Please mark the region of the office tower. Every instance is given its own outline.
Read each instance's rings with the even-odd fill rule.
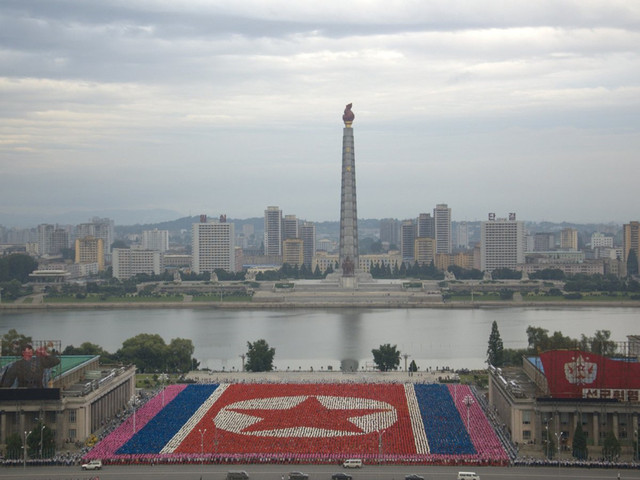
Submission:
[[[312,259],[315,254],[316,250],[316,230],[314,222],[303,222],[300,228],[300,236],[303,241],[303,262],[307,267],[311,267]]]
[[[469,237],[468,224],[465,220],[456,224],[456,247],[466,249],[469,247]]]
[[[489,220],[481,222],[481,270],[489,272],[499,268],[504,268],[515,269],[517,265],[524,263],[525,259],[524,222],[516,220],[516,213],[510,213],[508,219],[502,218],[496,218],[494,213],[489,213]]]
[[[560,250],[578,250],[578,233],[576,229],[572,228],[566,228],[561,231],[560,240]]]
[[[625,263],[628,261],[629,255],[632,250],[635,252],[640,267],[640,222],[636,221],[632,221],[628,224],[623,224],[623,260]]]
[[[537,232],[534,236],[534,245],[533,247],[534,251],[547,252],[555,249],[555,237],[553,233]]]
[[[276,206],[269,206],[264,212],[264,255],[278,256],[282,256],[282,211]]]
[[[435,207],[433,216],[435,228],[436,250],[437,254],[443,253],[450,254],[452,250],[451,219],[451,209],[445,204],[439,204]]]
[[[359,263],[357,212],[356,183],[354,140],[352,125],[355,116],[351,109],[352,104],[347,104],[343,116],[344,125],[343,132],[342,163],[341,202],[340,227],[340,240],[339,263],[343,276],[352,276]]]
[[[400,242],[400,227],[399,229],[400,224],[397,219],[388,218],[380,220],[380,241],[389,245],[393,245],[399,248]]]
[[[228,272],[232,272],[236,271],[235,259],[236,259],[234,238],[235,237],[234,224],[226,222],[226,217],[222,216],[221,221],[215,222],[208,222],[205,215],[201,215],[200,222],[192,224],[192,269],[197,274],[208,272],[212,273],[217,269],[222,269]]]
[[[161,230],[155,229],[153,230],[147,230],[143,231],[142,236],[142,240],[141,245],[143,250],[152,250],[162,252],[166,252],[169,248],[169,230]]]
[[[77,238],[75,242],[75,263],[80,264],[97,263],[99,272],[100,271],[104,270],[105,261],[104,244],[104,240],[101,238],[97,238],[93,236],[89,236],[81,238]]]
[[[403,261],[413,263],[415,256],[415,250],[416,226],[413,220],[406,220],[402,222],[401,229],[401,242],[400,249]]]
[[[415,262],[421,265],[430,265],[432,261],[435,264],[436,253],[435,250],[435,239],[428,237],[416,237],[414,245],[414,252]]]
[[[113,277],[122,280],[127,279],[135,275],[140,274],[159,275],[163,273],[164,269],[163,254],[159,251],[122,248],[117,248],[113,250],[112,259]]]
[[[283,241],[287,239],[292,239],[299,238],[299,224],[298,220],[295,215],[285,215],[285,216],[282,222],[282,237]]]
[[[428,238],[435,238],[435,227],[434,218],[428,213],[420,213],[417,222],[417,237]]]
[[[295,265],[299,267],[303,264],[304,259],[303,244],[303,240],[295,238],[290,238],[283,241],[283,263],[293,266]]]

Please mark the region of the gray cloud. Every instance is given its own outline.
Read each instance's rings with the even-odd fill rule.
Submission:
[[[220,210],[234,217],[259,216],[266,205],[276,204],[301,217],[320,220],[337,219],[342,124],[340,117],[345,103],[354,102],[360,215],[410,217],[443,201],[452,205],[454,219],[483,219],[487,211],[518,210],[525,219],[627,221],[638,216],[634,199],[640,119],[640,8],[630,1],[474,2],[470,1],[400,2],[391,9],[388,2],[186,1],[112,1],[108,2],[7,0],[0,5],[0,93],[3,99],[0,120],[0,208],[15,211],[58,211],[82,204],[118,208],[159,207],[187,212]]]

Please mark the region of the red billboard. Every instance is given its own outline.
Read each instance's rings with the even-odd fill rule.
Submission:
[[[555,398],[577,398],[614,399],[635,402],[639,401],[640,391],[640,364],[634,359],[612,359],[597,354],[576,350],[555,350],[539,354],[541,359],[551,396]]]

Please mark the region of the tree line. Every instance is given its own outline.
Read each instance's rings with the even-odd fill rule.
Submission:
[[[134,364],[140,373],[168,372],[177,373],[185,373],[198,368],[199,362],[193,357],[194,347],[191,339],[174,338],[167,345],[159,334],[140,334],[124,341],[121,348],[114,353],[110,353],[98,345],[90,342],[84,342],[79,346],[67,345],[61,353],[63,355],[85,355],[100,356],[100,364]],[[14,329],[10,329],[1,339],[2,356],[20,355],[26,345],[32,343],[32,338],[19,333]]]
[[[559,330],[550,335],[548,330],[540,327],[528,326],[526,330],[528,345],[527,349],[505,349],[498,328],[497,322],[493,321],[488,343],[487,354],[487,363],[496,367],[500,367],[508,365],[522,365],[522,357],[526,355],[536,355],[544,351],[560,349],[575,349],[598,354],[604,356],[614,356],[617,352],[617,343],[611,339],[611,332],[607,330],[597,330],[593,336],[587,336],[582,333],[580,338],[573,338],[564,335]]]

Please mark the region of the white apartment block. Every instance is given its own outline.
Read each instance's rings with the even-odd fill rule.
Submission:
[[[433,211],[435,229],[436,247],[436,254],[450,254],[452,251],[451,217],[451,209],[445,204],[438,204]]]
[[[614,244],[613,243],[613,237],[607,236],[600,232],[592,233],[591,240],[591,249],[595,249],[601,247],[606,247],[613,248]]]
[[[264,255],[282,256],[282,212],[277,206],[269,206],[264,212]]]
[[[312,262],[313,257],[316,251],[316,230],[314,222],[303,222],[300,228],[300,237],[303,241],[303,263],[308,267],[310,267]]]
[[[169,248],[169,230],[161,230],[155,229],[153,230],[146,230],[142,232],[142,238],[141,245],[143,250],[152,250],[162,252],[166,252]]]
[[[566,228],[561,231],[560,240],[560,248],[563,250],[578,250],[578,239],[577,230],[573,228]]]
[[[222,269],[231,272],[236,271],[235,237],[234,224],[225,222],[205,222],[207,221],[193,224],[192,229],[192,270],[197,274],[208,272],[212,273],[217,269]]]
[[[115,248],[112,253],[112,259],[113,277],[122,280],[127,279],[137,274],[160,275],[164,270],[164,266],[163,255],[160,251],[119,248]]]
[[[481,270],[490,272],[499,268],[507,268],[515,270],[518,265],[524,263],[525,259],[525,239],[524,222],[516,220],[515,213],[510,213],[508,219],[502,218],[496,218],[494,213],[489,213],[489,220],[481,222]]]

